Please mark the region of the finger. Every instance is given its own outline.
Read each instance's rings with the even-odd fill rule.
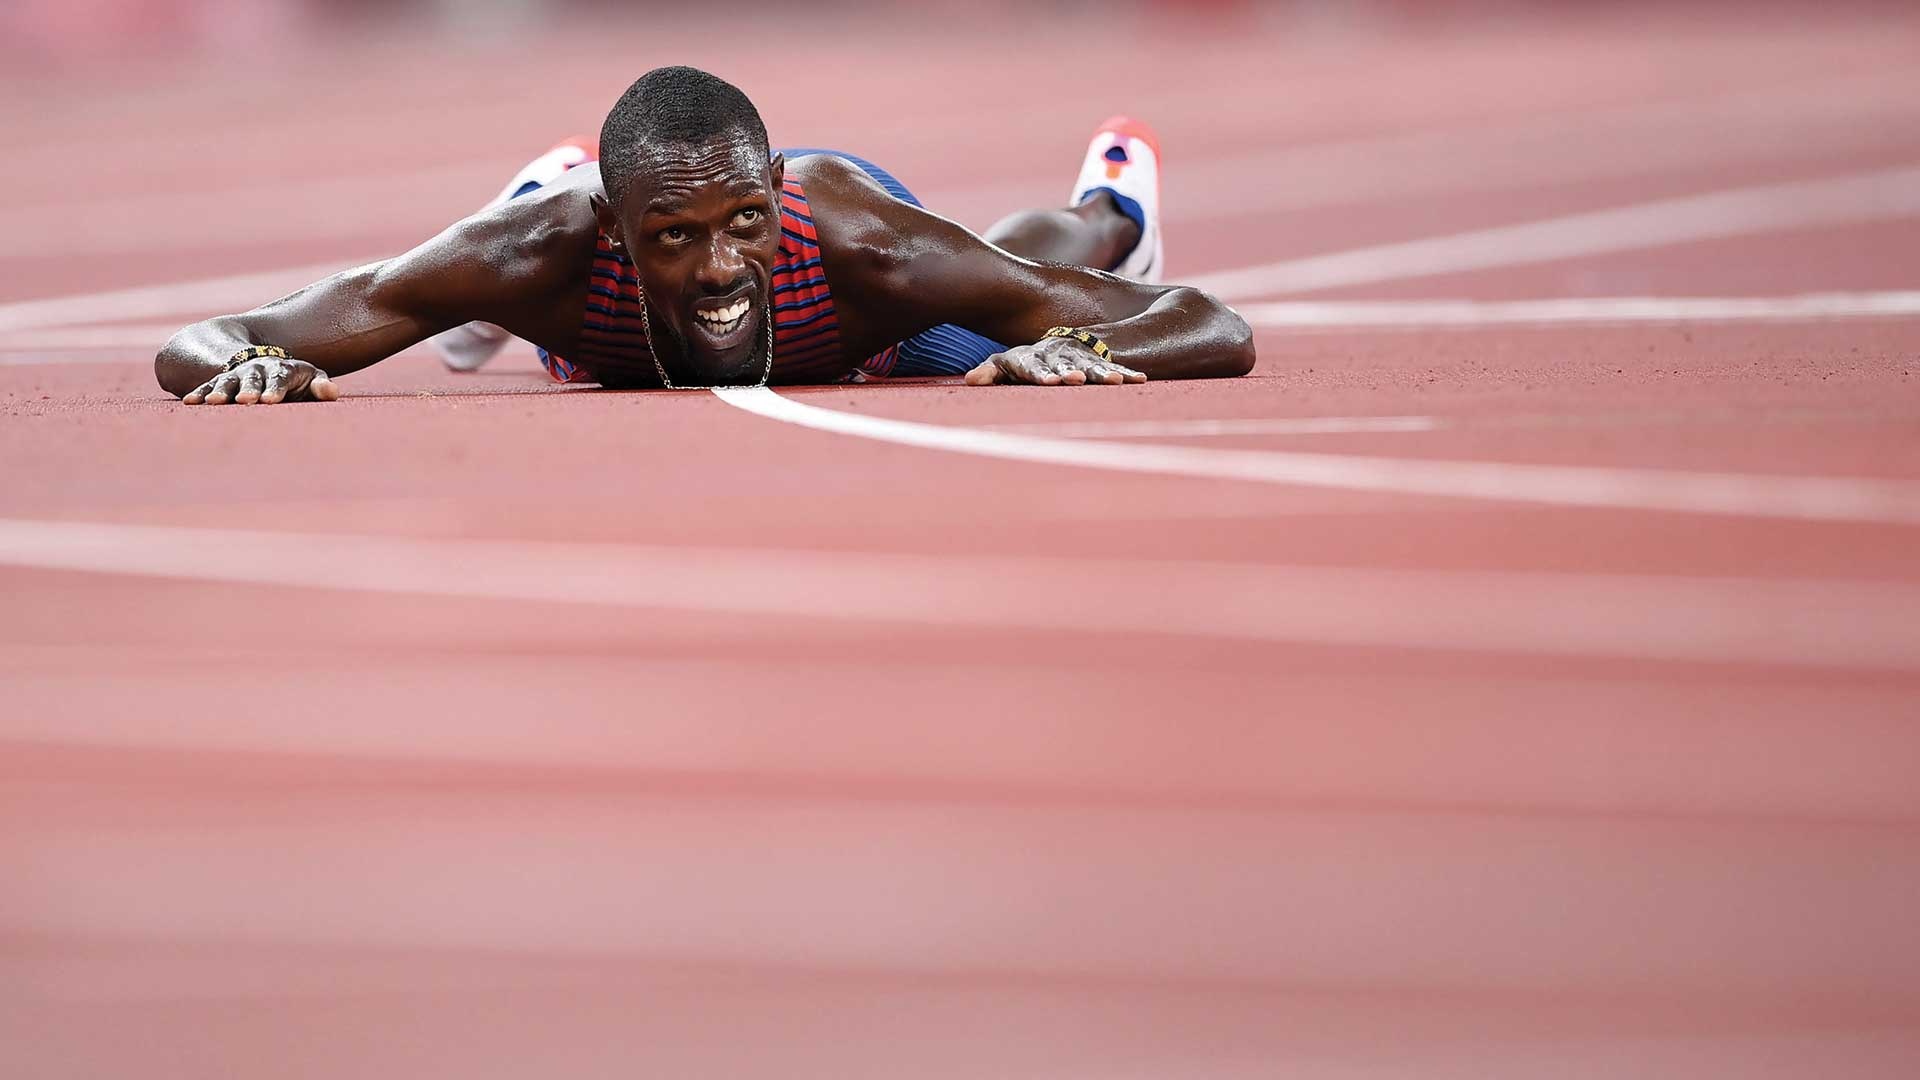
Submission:
[[[232,373],[227,373],[218,377],[214,382],[212,391],[205,398],[205,403],[211,405],[222,405],[227,403],[237,391],[238,385],[238,376]]]
[[[1136,370],[1119,365],[1113,363],[1113,368],[1124,376],[1126,383],[1143,383],[1148,381],[1148,376]]]
[[[1058,385],[1061,381],[1059,375],[1053,371],[1052,366],[1032,353],[1017,351],[1003,354],[1000,367],[1016,381],[1039,385]]]
[[[277,404],[284,400],[288,393],[293,370],[290,365],[276,364],[267,374],[263,390],[259,397],[260,404]]]
[[[1053,363],[1053,370],[1060,378],[1063,385],[1084,385],[1087,381],[1087,375],[1083,363],[1079,358],[1069,356],[1056,359]]]
[[[202,403],[211,391],[215,380],[209,380],[183,396],[182,403],[190,405],[197,405]]]
[[[968,371],[964,377],[965,384],[972,386],[980,386],[991,385],[1001,380],[1001,370],[993,358],[989,358]]]
[[[337,386],[323,373],[317,373],[308,386],[308,390],[314,400],[329,402],[337,400],[340,396],[340,392]]]
[[[1106,385],[1115,385],[1123,383],[1126,379],[1123,375],[1105,363],[1097,362],[1086,367],[1088,382]]]
[[[241,369],[240,384],[235,399],[238,404],[249,405],[259,401],[265,386],[265,372],[260,364],[252,364]]]

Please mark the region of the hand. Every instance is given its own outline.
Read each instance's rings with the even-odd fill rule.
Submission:
[[[333,401],[339,397],[339,390],[324,371],[301,360],[263,357],[239,365],[232,370],[218,374],[183,397],[184,405],[221,405],[231,401],[240,404],[273,404],[285,401]]]
[[[982,386],[997,383],[1023,383],[1049,386],[1062,385],[1143,383],[1148,380],[1145,374],[1099,357],[1089,348],[1075,340],[1061,337],[1049,337],[1032,344],[1018,346],[990,357],[965,375],[966,385]]]

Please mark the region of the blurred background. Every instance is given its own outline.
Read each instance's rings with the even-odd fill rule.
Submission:
[[[1652,124],[1664,139],[1690,143],[1693,163],[1784,161],[1807,142],[1894,137],[1907,116],[1867,82],[1896,84],[1914,49],[1898,3],[1546,3],[1517,0],[1158,0],[929,3],[900,7],[843,3],[728,4],[721,27],[703,6],[594,0],[365,0],[13,0],[0,8],[0,152],[0,287],[16,298],[59,294],[102,253],[138,257],[115,265],[121,284],[289,263],[280,253],[294,240],[313,258],[358,259],[406,248],[492,196],[507,175],[564,136],[596,131],[604,110],[634,76],[660,63],[696,63],[738,82],[764,111],[776,144],[840,147],[884,162],[930,205],[978,229],[1015,208],[1059,202],[1090,124],[1113,111],[1138,111],[1166,131],[1169,153],[1201,165],[1168,171],[1170,212],[1219,220],[1236,185],[1286,192],[1271,234],[1244,262],[1374,237],[1371,232],[1324,233],[1322,212],[1445,172],[1456,190],[1493,181],[1517,192],[1572,152],[1610,176],[1646,173],[1631,146]],[[1201,239],[1169,250],[1175,273],[1200,270]],[[1848,87],[1877,100],[1871,116],[1846,112]],[[1563,290],[1631,288],[1625,278],[1565,282]],[[1408,225],[1395,206],[1376,219],[1386,237]],[[1496,122],[1519,130],[1493,137],[1467,129]],[[77,198],[93,203],[86,215],[53,209]],[[1435,133],[1466,134],[1467,153]]]
[[[125,54],[157,47],[284,47],[310,40],[314,33],[348,34],[401,24],[419,26],[452,40],[548,30],[555,19],[590,18],[618,25],[694,15],[687,5],[651,0],[265,0],[15,0],[1,17],[9,51],[25,56],[36,55],[59,62],[85,56]],[[912,22],[959,17],[969,22],[1073,16],[1090,19],[1130,16],[1144,9],[1156,9],[1182,18],[1235,19],[1278,17],[1356,21],[1442,16],[1516,8],[1514,0],[1284,0],[1271,3],[1248,0],[1045,0],[1035,2],[940,0],[903,7],[843,0],[805,4],[800,18],[832,21],[853,14],[875,22]],[[728,4],[725,17],[764,12],[793,14],[793,6],[757,0]]]
[[[15,0],[0,17],[9,55],[68,64],[88,57],[123,56],[157,49],[289,48],[316,45],[314,35],[346,36],[410,26],[448,41],[483,39],[550,30],[557,19],[592,19],[610,26],[643,27],[664,18],[671,22],[709,13],[655,0],[397,0],[195,0]],[[1038,2],[936,0],[904,10],[892,5],[831,0],[802,7],[801,19],[833,21],[855,14],[870,22],[910,23],[959,17],[970,22],[1074,16],[1091,19],[1133,15],[1142,9],[1159,9],[1184,18],[1258,18],[1274,13],[1360,20],[1458,10],[1474,0],[1442,0],[1428,5],[1399,0],[1311,0],[1267,5],[1250,0],[1042,0]],[[726,18],[762,14],[794,16],[793,6],[752,0],[727,5]]]
[[[1672,472],[1909,484],[1919,477],[1920,5],[1900,3],[935,0],[918,4],[180,0],[0,0],[0,963],[0,1079],[594,1077],[1137,1080],[1920,1077],[1920,628],[1920,570],[1910,522],[1700,514],[1053,466],[886,445],[779,424],[705,396],[554,388],[524,349],[460,376],[419,348],[350,378],[336,406],[186,410],[154,387],[151,354],[183,322],[253,305],[340,266],[399,252],[485,202],[530,157],[598,123],[631,79],[657,64],[696,63],[744,86],[779,144],[840,146],[888,166],[936,209],[973,226],[1065,197],[1094,124],[1119,110],[1150,118],[1164,137],[1170,277],[1259,270],[1233,302],[1267,309],[1252,378],[1107,395],[901,383],[781,391],[788,401],[918,423],[1337,462],[1419,477],[1424,463],[1592,468],[1654,485]],[[1641,297],[1776,302],[1810,294],[1866,296],[1894,318],[1526,323],[1477,305]],[[290,580],[220,576],[224,557],[285,542],[304,554]],[[1397,305],[1441,299],[1472,316],[1460,326],[1393,326]],[[1327,289],[1297,271],[1324,259],[1379,272]],[[1528,221],[1581,248],[1540,255]],[[342,563],[365,567],[372,585],[334,587]],[[1422,264],[1431,237],[1459,264]]]

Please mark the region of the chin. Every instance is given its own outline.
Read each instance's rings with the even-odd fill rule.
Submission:
[[[737,353],[721,356],[701,355],[694,358],[698,369],[698,378],[709,385],[750,385],[758,383],[765,369],[764,358],[761,354],[761,349],[748,347]]]
[[[697,378],[709,385],[757,384],[765,372],[765,307],[756,302],[745,317],[725,335],[715,335],[700,328],[690,327],[679,335],[688,365],[695,369]]]

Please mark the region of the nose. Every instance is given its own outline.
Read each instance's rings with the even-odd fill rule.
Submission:
[[[734,239],[720,230],[709,240],[704,257],[695,269],[695,280],[702,290],[711,294],[724,294],[735,289],[746,275],[746,261]]]

